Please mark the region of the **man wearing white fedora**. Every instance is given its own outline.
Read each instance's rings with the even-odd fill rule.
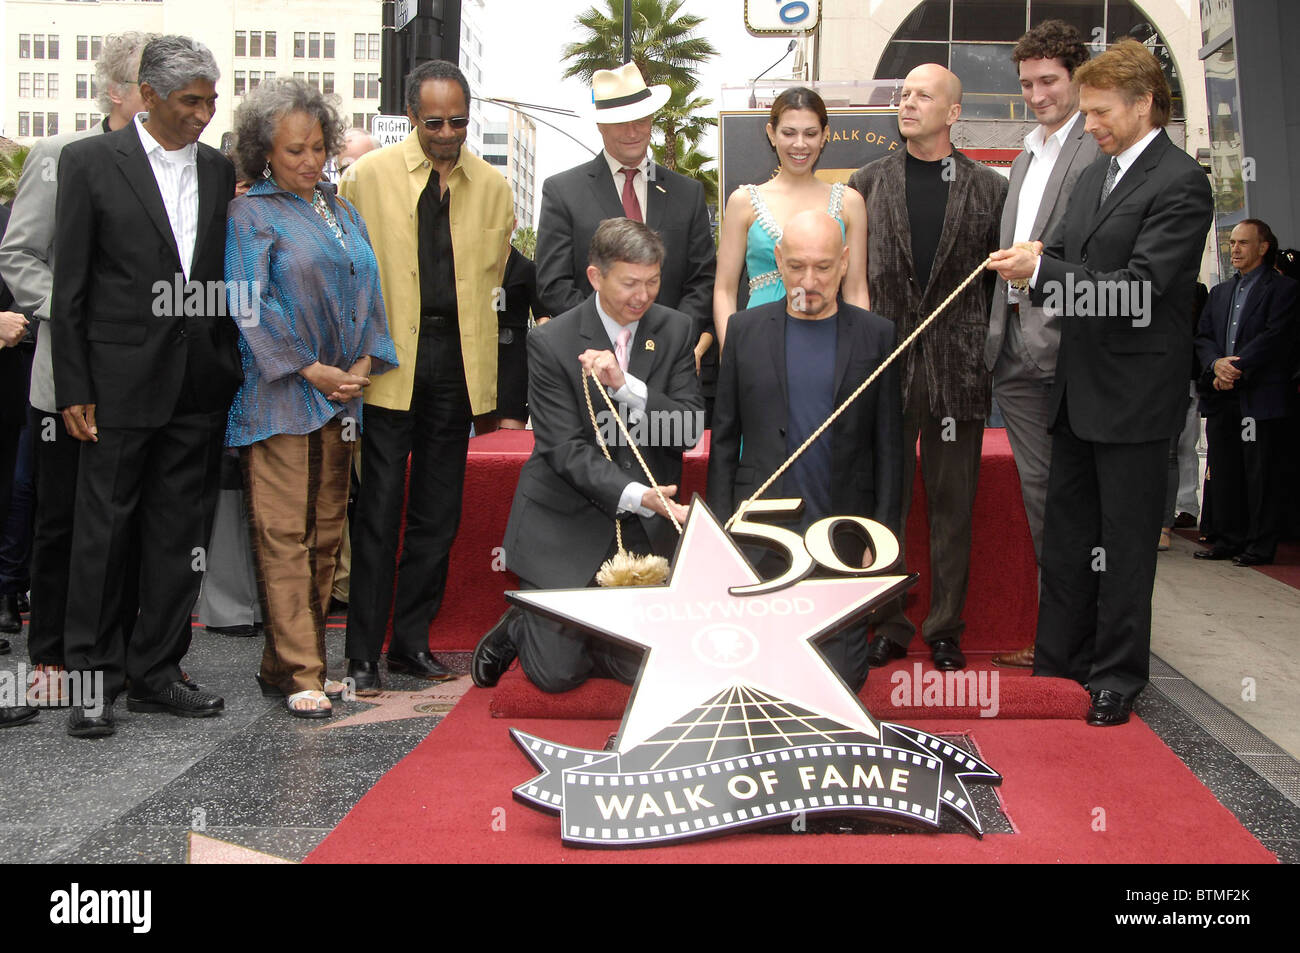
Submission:
[[[684,313],[696,323],[691,340],[696,341],[711,327],[715,250],[702,185],[650,160],[649,151],[653,115],[670,97],[668,85],[647,86],[635,63],[627,63],[616,70],[598,70],[593,77],[594,116],[604,143],[603,151],[589,162],[549,177],[543,184],[536,253],[538,292],[549,313],[559,315],[581,304],[593,291],[586,278],[589,246],[598,225],[607,218],[625,217],[646,224],[661,237],[666,248],[657,303]]]

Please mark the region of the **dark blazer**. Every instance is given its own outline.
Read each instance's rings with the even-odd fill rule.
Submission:
[[[539,294],[550,314],[557,315],[577,306],[593,293],[586,275],[590,242],[601,220],[625,216],[622,203],[603,151],[591,161],[547,178],[543,185],[537,233],[536,263]],[[686,313],[695,324],[696,337],[711,325],[716,252],[701,184],[655,163],[648,184],[645,223],[663,239],[666,249],[657,304]]]
[[[708,504],[718,518],[726,520],[788,457],[786,432],[788,409],[785,339],[786,306],[784,299],[738,313],[730,320],[719,375],[710,448]],[[902,412],[896,363],[879,377],[820,439],[832,440],[832,514],[862,516],[876,520],[898,535],[902,486]],[[895,325],[876,314],[842,303],[837,318],[834,401],[837,408],[895,347]],[[764,494],[764,498],[781,498],[784,475]]]
[[[863,195],[868,210],[868,278],[873,311],[895,322],[901,341],[988,255],[999,247],[999,223],[1009,183],[1000,174],[954,150],[954,177],[950,184],[943,228],[927,287],[917,287],[906,196],[905,149],[872,162],[852,175],[848,183]],[[970,284],[903,357],[902,393],[912,393],[911,381],[917,372],[927,375],[930,415],[964,420],[985,418],[990,411],[991,377],[982,363],[995,273],[989,272]]]
[[[1188,357],[1192,348],[1189,321],[1203,248],[1212,220],[1213,201],[1207,177],[1195,159],[1176,148],[1162,129],[1124,174],[1100,208],[1098,204],[1110,157],[1102,156],[1078,179],[1062,226],[1045,249],[1031,299],[1040,307],[1050,293],[1074,288],[1105,281],[1150,288],[1151,313],[1146,316],[1065,316],[1049,419],[1056,421],[1065,396],[1071,430],[1083,441],[1134,443],[1170,438],[1180,431],[1186,414]]]
[[[1069,195],[1080,176],[1100,154],[1094,138],[1085,131],[1086,116],[1080,112],[1066,135],[1048,180],[1029,235],[1029,240],[1043,240],[1053,234],[1064,218]],[[1019,315],[1022,341],[1035,364],[1046,376],[1054,373],[1060,338],[1060,316],[1050,315],[1042,309],[1022,306]],[[1007,199],[1002,212],[999,248],[1009,248],[1013,244],[1020,195],[1031,159],[1029,151],[1022,151],[1013,162],[1010,172]],[[998,276],[992,295],[990,321],[985,347],[985,365],[990,371],[994,369],[1003,343],[1009,306],[1006,282]]]
[[[59,161],[51,329],[54,335],[54,376],[59,409],[76,404],[96,404],[96,423],[109,426],[160,427],[170,418],[187,377],[197,411],[224,411],[242,380],[236,322],[226,315],[226,297],[215,282],[223,281],[227,206],[234,193],[233,165],[214,149],[200,143],[197,150],[198,213],[197,232],[189,281],[202,283],[203,293],[176,307],[175,281],[184,281],[179,254],[159,189],[134,122],[117,131],[68,143]],[[213,297],[219,302],[216,315],[202,303]]]
[[[520,474],[505,535],[506,560],[511,571],[541,589],[587,586],[614,542],[614,520],[622,492],[629,482],[650,483],[631,452],[621,441],[609,447],[613,460],[606,460],[599,449],[586,405],[578,355],[587,349],[612,350],[611,343],[597,312],[594,297],[528,333],[529,401],[534,429],[535,449]],[[695,373],[691,322],[682,314],[655,304],[640,320],[627,372],[646,383],[648,414],[671,412],[679,426],[662,428],[660,433],[678,437],[681,442],[639,447],[659,485],[680,484],[682,453],[695,444],[703,429],[703,403]],[[657,554],[671,556],[678,537],[669,520],[655,516],[640,520]],[[598,421],[606,421],[609,410],[593,384],[589,384]]]
[[[1297,299],[1300,285],[1274,271],[1266,265],[1260,265],[1264,269],[1247,297],[1237,335],[1235,351],[1242,376],[1227,393],[1213,390],[1214,362],[1226,355],[1227,332],[1238,280],[1236,276],[1214,287],[1201,314],[1195,344],[1200,370],[1200,411],[1204,416],[1217,412],[1231,403],[1229,395],[1236,395],[1241,416],[1264,420],[1286,417],[1292,388],[1290,383],[1293,349],[1299,321]]]

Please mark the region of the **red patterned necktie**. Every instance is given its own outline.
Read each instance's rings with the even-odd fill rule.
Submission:
[[[635,178],[640,170],[633,168],[623,168],[619,170],[624,174],[625,178],[622,196],[622,203],[625,215],[628,219],[639,222],[644,222],[642,211],[634,187]]]

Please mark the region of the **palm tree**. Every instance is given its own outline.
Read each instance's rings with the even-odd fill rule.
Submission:
[[[698,144],[717,120],[703,111],[713,103],[710,99],[691,96],[698,87],[695,71],[718,52],[707,38],[693,35],[705,22],[705,17],[679,13],[685,0],[632,0],[632,59],[648,85],[663,83],[671,87],[671,98],[655,116],[655,127],[661,144],[655,147],[657,160],[668,168],[681,171],[678,156]],[[605,11],[593,6],[576,18],[576,25],[587,34],[583,40],[566,45],[562,54],[569,62],[563,78],[577,77],[589,85],[596,70],[615,68],[622,64],[623,0],[604,0]]]
[[[696,148],[717,123],[717,119],[706,110],[714,103],[711,99],[691,96],[698,84],[692,82],[690,87],[674,87],[668,102],[657,112],[655,122],[662,135],[662,157],[659,148],[656,149],[657,160],[670,169],[685,173],[679,162],[678,139],[682,140],[688,148]]]
[[[647,84],[666,83],[670,85],[694,88],[694,70],[719,51],[705,38],[692,35],[705,21],[704,17],[677,14],[685,0],[632,0],[632,57]],[[564,58],[571,61],[564,74],[564,79],[576,77],[589,85],[596,70],[616,68],[622,64],[623,0],[605,0],[605,11],[593,6],[576,18],[577,25],[588,33],[585,39],[566,45],[563,51]]]

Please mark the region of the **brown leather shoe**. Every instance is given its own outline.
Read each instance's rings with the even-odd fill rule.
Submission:
[[[1033,642],[1026,646],[1013,652],[994,655],[991,660],[996,665],[1003,667],[1032,668],[1034,663],[1034,657],[1035,647]]]

